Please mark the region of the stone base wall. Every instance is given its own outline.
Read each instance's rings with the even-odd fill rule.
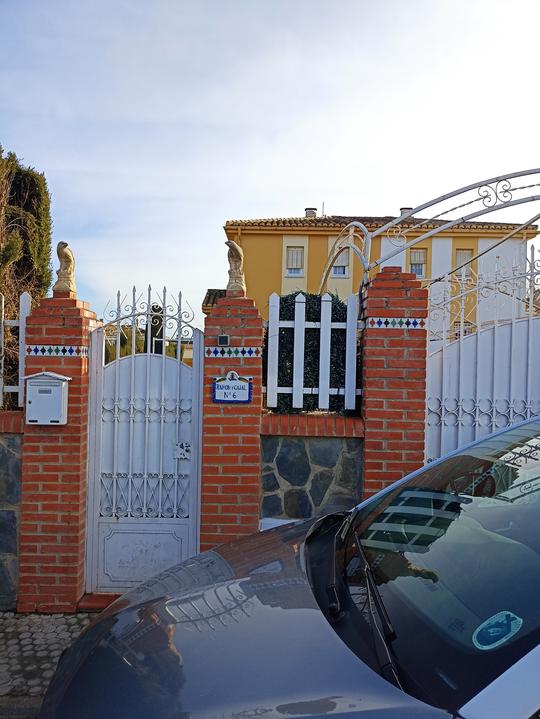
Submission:
[[[306,518],[322,515],[334,511],[348,509],[360,501],[362,494],[362,439],[339,437],[305,437],[261,436],[261,518],[289,519]]]
[[[21,457],[22,435],[2,432],[0,436],[0,610],[15,610],[17,599],[18,565],[18,535],[20,519],[21,479]]]

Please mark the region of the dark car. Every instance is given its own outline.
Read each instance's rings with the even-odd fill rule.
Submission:
[[[377,719],[426,719],[451,716],[466,719],[529,719],[540,716],[540,600],[540,420],[533,420],[497,434],[425,467],[348,512],[280,527],[204,553],[171,569],[124,595],[103,612],[63,656],[43,703],[41,719],[120,719],[210,717],[230,719],[341,716]]]

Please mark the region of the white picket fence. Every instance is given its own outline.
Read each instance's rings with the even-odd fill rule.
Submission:
[[[4,396],[9,393],[17,393],[18,397],[18,406],[23,407],[24,390],[25,346],[26,319],[30,313],[31,309],[31,296],[27,292],[20,294],[19,303],[19,312],[17,318],[7,319],[4,312],[5,300],[4,295],[0,292],[0,409],[4,403]],[[18,328],[18,383],[15,385],[5,385],[5,360],[6,328]]]
[[[301,293],[296,296],[295,305],[294,320],[280,320],[280,296],[274,293],[269,298],[268,340],[267,345],[268,353],[266,387],[266,404],[268,408],[276,408],[279,394],[292,394],[292,408],[303,408],[304,395],[318,395],[318,409],[329,410],[329,395],[344,395],[344,410],[355,409],[356,397],[362,392],[357,387],[356,367],[357,363],[357,332],[363,324],[358,321],[358,295],[351,295],[347,300],[347,313],[345,322],[332,322],[332,298],[330,294],[322,295],[320,321],[306,321],[305,316],[306,298]],[[294,329],[293,376],[292,387],[278,386],[279,346],[279,330],[285,328]],[[320,329],[319,354],[319,387],[305,387],[304,382],[305,350],[305,329]],[[344,387],[330,387],[330,367],[332,331],[346,331],[345,368],[345,380]]]

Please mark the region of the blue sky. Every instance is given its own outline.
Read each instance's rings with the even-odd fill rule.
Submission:
[[[133,283],[181,290],[197,311],[207,287],[225,287],[227,262],[222,226],[227,219],[301,215],[305,206],[324,206],[328,214],[389,214],[484,177],[539,165],[538,52],[539,3],[535,0],[344,0],[334,3],[316,0],[151,0],[0,0],[0,144],[46,174],[53,200],[54,241],[67,240],[76,254],[79,293],[99,314],[118,289],[128,292]]]

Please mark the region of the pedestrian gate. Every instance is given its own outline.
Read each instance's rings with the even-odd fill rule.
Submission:
[[[162,295],[154,296],[151,289],[141,298],[134,287],[132,297],[126,305],[119,292],[111,320],[92,333],[90,351],[90,406],[87,583],[87,592],[121,592],[198,551],[198,523],[199,517],[201,393],[203,345],[201,332],[191,326],[192,312],[183,308],[181,295],[172,299],[164,288]]]

